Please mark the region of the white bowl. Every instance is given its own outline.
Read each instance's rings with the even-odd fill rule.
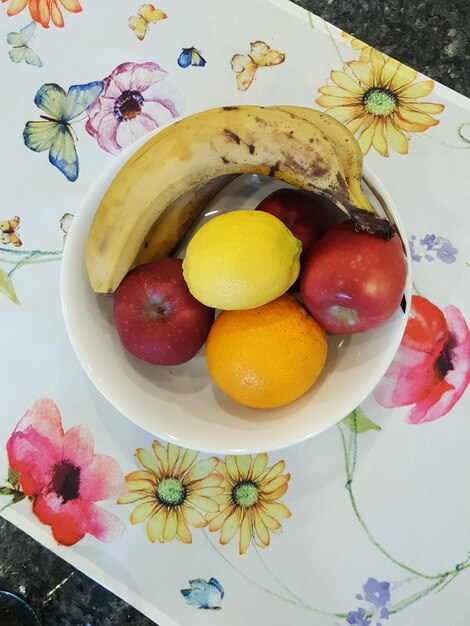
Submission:
[[[131,420],[154,435],[184,447],[221,454],[268,451],[293,445],[320,433],[340,420],[361,403],[377,384],[389,366],[402,338],[409,313],[411,298],[411,265],[407,239],[397,212],[389,195],[375,175],[366,166],[364,173],[365,191],[377,209],[385,207],[388,217],[395,222],[402,239],[408,262],[408,276],[404,294],[406,303],[404,312],[400,307],[387,323],[369,332],[346,336],[329,336],[328,341],[328,355],[325,368],[317,381],[306,394],[291,404],[272,410],[258,410],[242,406],[233,401],[214,385],[208,372],[203,350],[187,364],[171,367],[155,366],[141,361],[127,353],[122,346],[113,324],[112,298],[94,294],[89,284],[85,263],[85,246],[90,225],[99,202],[115,175],[134,151],[148,140],[148,135],[120,154],[101,175],[85,196],[72,222],[62,261],[61,292],[66,327],[74,350],[85,371],[97,388],[112,405]],[[244,176],[236,179],[219,194],[207,208],[198,225],[216,214],[233,208],[252,209],[270,192],[286,185],[278,181],[251,176]]]

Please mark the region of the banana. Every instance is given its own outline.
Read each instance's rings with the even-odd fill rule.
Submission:
[[[210,180],[184,193],[171,204],[160,216],[153,225],[144,240],[134,262],[136,266],[161,259],[171,255],[174,249],[209,202],[230,182],[234,179],[237,175],[224,175]]]
[[[169,256],[184,236],[192,224],[206,206],[236,175],[226,175],[211,180],[197,187],[186,192],[166,209],[154,224],[145,239],[134,262],[136,266]],[[334,146],[342,166],[343,175],[347,182],[351,198],[358,208],[373,212],[372,208],[361,187],[363,155],[358,142],[345,125],[334,118],[318,110],[299,106],[285,105],[272,108],[284,110],[303,118],[315,124]]]
[[[370,212],[374,211],[363,191],[361,185],[363,161],[363,156],[362,151],[358,142],[354,136],[344,124],[331,116],[318,110],[310,108],[290,105],[275,107],[290,112],[309,121],[317,126],[325,135],[335,148],[342,166],[343,175],[347,182],[351,199],[357,207]]]
[[[133,154],[116,176],[105,193],[98,207],[88,235],[86,254],[87,271],[92,288],[97,293],[113,293],[133,263],[145,238],[156,221],[173,202],[184,193],[218,176],[249,173],[272,176],[294,186],[326,196],[352,215],[369,216],[365,221],[365,227],[372,232],[386,232],[384,221],[357,207],[344,174],[344,166],[334,146],[317,125],[289,111],[258,106],[242,105],[212,109],[186,117],[161,130]]]

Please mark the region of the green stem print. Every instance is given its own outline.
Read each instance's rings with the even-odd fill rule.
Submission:
[[[307,16],[309,23],[311,27],[311,28],[315,28],[315,25],[313,19],[313,15],[311,11],[307,10]]]
[[[398,567],[414,575],[413,577],[403,582],[410,582],[418,579],[434,581],[423,589],[404,598],[398,602],[387,607],[387,614],[395,613],[404,609],[430,594],[439,592],[449,584],[465,569],[469,568],[470,555],[462,562],[458,564],[452,569],[436,574],[423,573],[397,559],[377,541],[368,527],[361,513],[353,490],[354,472],[357,462],[357,435],[361,432],[365,432],[361,427],[361,421],[364,415],[360,409],[357,409],[337,426],[341,438],[346,476],[346,488],[354,515],[371,543],[390,561]],[[345,432],[345,424],[349,428],[349,442],[347,438]],[[374,614],[369,613],[366,617],[370,617]],[[373,430],[374,426],[367,430]]]
[[[463,122],[458,126],[457,130],[457,134],[458,138],[463,143],[456,144],[452,144],[448,142],[438,139],[428,134],[422,134],[422,137],[437,144],[448,148],[462,150],[466,150],[470,149],[470,139],[465,135],[465,131],[470,134],[470,122]]]
[[[258,547],[254,543],[254,548],[263,567],[277,584],[286,592],[299,607],[325,616],[332,616],[338,618],[346,618],[348,614],[340,613],[334,613],[318,609],[309,605],[293,592],[281,581],[279,577],[274,574],[264,560],[262,555],[260,552]]]
[[[203,533],[211,547],[230,567],[251,584],[264,592],[300,609],[324,617],[331,626],[344,626],[348,623],[369,624],[373,626],[390,615],[402,611],[431,594],[440,592],[465,570],[470,568],[470,554],[461,562],[451,569],[435,574],[421,571],[397,559],[374,537],[361,512],[354,490],[354,476],[358,461],[358,435],[370,431],[380,431],[381,427],[370,420],[361,409],[357,408],[337,425],[342,447],[346,480],[345,485],[352,511],[357,521],[374,547],[389,561],[412,576],[396,582],[380,582],[371,577],[363,586],[363,595],[357,594],[356,598],[369,604],[366,608],[362,608],[346,613],[323,610],[311,605],[290,589],[267,564],[258,546],[253,543],[256,554],[264,570],[272,581],[272,587],[266,583],[262,584],[246,574],[226,556],[211,540],[208,533]],[[421,589],[416,590],[416,584],[425,584]],[[392,601],[399,593],[404,596]],[[415,586],[412,591],[409,586]]]
[[[467,148],[470,148],[470,122],[465,122],[461,124],[460,125],[457,130],[459,138],[467,144]],[[466,132],[468,133],[468,137],[464,132],[464,128],[467,128]]]
[[[413,290],[414,294],[419,295],[417,296],[423,297],[423,295],[417,286],[415,282],[413,282],[412,285]]]
[[[324,20],[324,25],[327,32],[335,48],[341,62],[343,65],[345,62],[345,60],[338,45],[336,38],[333,33],[329,24],[325,21]]]
[[[19,474],[9,469],[8,472],[8,477],[3,486],[0,486],[0,495],[11,496],[11,500],[10,500],[5,504],[0,507],[0,513],[7,508],[12,505],[22,500],[26,497],[19,487]]]
[[[247,575],[243,572],[226,557],[223,553],[211,540],[208,533],[204,533],[205,537],[212,548],[229,566],[252,585],[265,592],[290,604],[292,604],[302,609],[329,617],[344,618],[348,617],[346,613],[335,613],[322,610],[309,605],[282,583],[282,581],[275,575],[264,561],[255,544],[255,549],[263,566],[270,576],[287,594],[287,596],[277,592],[272,589],[261,584],[256,580]]]
[[[357,424],[356,411],[353,410],[352,417],[353,428],[349,425],[351,434],[349,445],[346,440],[342,425],[340,423],[338,426],[342,442],[346,475],[346,487],[352,508],[357,520],[365,532],[368,538],[375,547],[391,561],[399,567],[421,578],[432,579],[440,578],[440,575],[429,575],[418,571],[402,563],[393,557],[390,553],[386,551],[374,537],[368,528],[359,510],[353,490],[353,476],[357,461]],[[349,423],[352,416],[348,416]]]
[[[21,268],[27,265],[39,264],[60,261],[62,256],[62,250],[56,250],[50,251],[37,249],[28,251],[0,247],[0,263],[8,267],[8,271],[0,267],[0,292],[16,304],[19,304],[12,278],[15,273]]]

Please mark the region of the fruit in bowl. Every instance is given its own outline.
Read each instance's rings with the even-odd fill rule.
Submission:
[[[183,278],[182,260],[174,258],[168,258],[137,267],[127,274],[114,294],[113,305],[114,322],[122,344],[133,355],[147,362],[159,365],[174,365],[186,362],[195,356],[204,343],[214,318],[214,309],[204,305],[191,295]]]
[[[349,220],[337,225],[328,231],[317,244],[313,246],[303,264],[300,285],[301,297],[306,307],[327,332],[338,334],[347,334],[366,331],[383,324],[391,317],[400,304],[405,286],[407,271],[406,262],[399,236],[395,235],[388,239],[373,236],[365,232],[356,232],[353,222]]]
[[[119,294],[120,287],[142,261],[172,255],[193,228],[191,240],[197,241],[197,219],[215,188],[223,190],[213,200],[216,207],[225,203],[224,212],[270,215],[286,241],[306,240],[305,235],[285,233],[297,208],[293,199],[300,192],[322,227],[310,243],[312,251],[300,257],[303,265],[328,234],[331,224],[324,224],[324,207],[329,203],[337,207],[338,219],[351,219],[355,230],[371,232],[371,238],[397,242],[394,212],[380,211],[380,202],[361,190],[362,157],[355,140],[346,128],[317,111],[296,107],[235,106],[197,113],[160,130],[123,158],[101,191],[86,242],[87,285],[97,294]],[[250,245],[253,268],[244,279],[255,298],[243,301],[232,311],[227,302],[207,301],[197,288],[212,290],[215,274],[232,282],[236,263],[222,263],[220,250],[228,249],[233,242],[217,232],[209,243],[220,251],[212,254],[202,245],[196,256],[187,255],[188,267],[201,265],[195,284],[190,270],[183,275],[194,297],[223,309],[208,331],[206,349],[208,372],[201,354],[182,369],[160,366],[150,369],[128,360],[119,377],[122,394],[116,406],[127,415],[135,415],[134,409],[123,396],[125,388],[146,396],[140,411],[144,414],[153,403],[164,408],[171,404],[171,415],[179,416],[163,429],[162,411],[154,428],[150,413],[144,427],[165,438],[176,433],[180,441],[200,449],[219,450],[262,450],[298,441],[332,424],[360,403],[378,381],[396,350],[404,321],[398,309],[382,334],[377,326],[363,343],[359,333],[349,335],[357,340],[326,334],[321,321],[308,311],[307,302],[295,301],[305,315],[302,324],[315,325],[323,338],[326,361],[322,362],[321,350],[309,350],[318,357],[317,370],[301,385],[300,377],[288,380],[294,368],[282,364],[286,345],[278,350],[279,367],[272,369],[285,385],[282,399],[273,394],[264,407],[280,407],[273,411],[260,411],[251,398],[236,396],[216,371],[212,339],[224,320],[252,316],[255,311],[259,319],[258,331],[247,344],[260,357],[272,347],[264,334],[268,348],[262,350],[262,329],[269,327],[267,311],[276,300],[285,298],[297,271],[292,271],[300,252],[299,246],[281,259],[276,248],[268,253],[269,261],[255,267],[255,262],[265,254],[263,237]],[[271,196],[257,211],[238,211],[245,208],[255,209],[262,197],[248,207],[244,205],[248,198],[237,183],[240,174],[249,179],[255,173],[271,192],[274,180],[290,187],[277,213]],[[292,336],[288,347],[300,351],[301,341]],[[190,425],[208,423],[200,437]],[[385,209],[391,205],[385,190],[378,184],[379,194],[385,198]],[[229,331],[219,334],[219,343],[229,339]],[[187,388],[177,384],[187,371]],[[256,298],[265,290],[265,303],[260,305]],[[240,237],[239,252],[244,254],[246,245]],[[255,444],[257,434],[264,433],[264,440]],[[201,267],[205,248],[207,270]],[[221,369],[230,367],[228,355]],[[191,439],[186,439],[186,427],[191,429]],[[273,365],[276,354],[266,360]],[[113,342],[113,354],[120,358]],[[218,384],[224,392],[213,391]],[[212,224],[222,218],[212,216]],[[237,190],[230,201],[232,187]],[[292,428],[285,423],[292,418]],[[219,356],[229,353],[219,350]],[[244,230],[253,234],[251,227]]]
[[[387,321],[399,304],[407,275],[400,240],[388,221],[376,215],[361,187],[362,156],[357,143],[343,126],[322,113],[298,107],[233,106],[203,112],[178,121],[155,135],[127,162],[108,189],[99,206],[88,236],[87,265],[91,285],[96,292],[115,292],[114,316],[120,339],[128,350],[143,360],[162,365],[183,363],[193,357],[207,338],[216,308],[223,311],[208,344],[208,355],[213,355],[214,336],[218,336],[224,320],[253,319],[248,310],[256,308],[256,320],[268,315],[269,305],[296,284],[302,259],[301,297],[311,317],[299,302],[296,310],[305,313],[299,326],[316,327],[319,322],[323,332],[350,333],[366,330]],[[264,199],[254,211],[234,211],[215,217],[201,227],[189,241],[183,263],[168,259],[142,265],[126,275],[133,261],[167,252],[179,242],[186,224],[202,206],[211,193],[218,178],[246,172],[267,173],[303,190],[282,189]],[[285,403],[299,397],[287,367],[279,368],[279,390],[291,385],[291,393],[282,392]],[[199,149],[187,153],[175,147],[190,136]],[[280,404],[272,387],[272,399],[259,403],[250,399],[244,402],[252,406],[275,406]],[[334,228],[340,208],[351,220]],[[209,368],[216,382],[221,380],[214,365]],[[227,315],[230,310],[246,311],[234,316]],[[338,207],[334,216],[331,203]],[[178,284],[171,283],[178,273]]]
[[[305,393],[314,383],[322,371],[327,355],[327,342],[324,330],[295,298],[289,295],[284,295],[262,306],[246,310],[223,311],[217,318],[210,330],[206,346],[206,355],[209,371],[217,385],[232,398],[243,405],[258,408],[272,408],[290,403]]]
[[[184,277],[192,294],[199,300],[209,306],[225,310],[248,309],[266,304],[284,293],[295,281],[299,273],[302,244],[280,220],[266,212],[246,211],[233,211],[214,218],[200,228],[191,239],[187,248],[183,264]]]
[[[347,215],[326,198],[297,190],[288,188],[284,188],[276,191],[266,197],[257,205],[256,210],[269,213],[281,220],[297,239],[301,241],[302,245],[301,262],[305,258],[312,247],[327,231],[339,221],[347,219]]]

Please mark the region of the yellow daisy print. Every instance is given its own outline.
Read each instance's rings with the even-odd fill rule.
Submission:
[[[406,133],[413,132],[423,132],[440,122],[431,115],[441,113],[445,107],[441,104],[419,101],[432,92],[435,82],[429,79],[415,83],[417,72],[393,59],[372,48],[370,52],[370,61],[366,63],[355,60],[347,62],[343,71],[333,70],[330,75],[333,85],[322,86],[319,90],[322,95],[316,100],[317,104],[325,108],[326,112],[345,124],[353,134],[357,134],[364,155],[373,147],[380,154],[385,157],[389,155],[389,146],[400,154],[407,154],[409,139]]]
[[[370,53],[373,48],[369,45],[343,31],[342,32],[342,37],[346,39],[350,44],[352,48],[357,51],[360,51],[360,55],[359,60],[364,63],[368,63],[370,60]]]
[[[239,530],[239,553],[244,555],[253,538],[263,549],[270,544],[270,531],[278,531],[281,527],[280,519],[290,518],[291,513],[287,507],[277,500],[287,491],[290,474],[284,472],[286,462],[280,461],[271,467],[268,466],[268,455],[265,453],[254,456],[248,455],[226,455],[225,461],[221,461],[216,470],[223,478],[222,486],[224,490],[222,495],[216,497],[220,509],[220,513],[209,513],[206,517],[209,521],[209,531],[220,531],[220,543],[224,545],[231,541]]]
[[[186,544],[192,543],[192,536],[189,526],[201,528],[207,525],[206,514],[215,514],[220,510],[215,498],[222,495],[225,490],[220,486],[224,477],[213,472],[219,462],[218,457],[210,457],[196,462],[199,452],[182,448],[170,443],[167,447],[154,440],[151,452],[141,448],[137,449],[136,454],[138,461],[144,469],[130,473],[126,478],[129,492],[118,500],[119,504],[139,503],[129,516],[132,524],[146,522],[146,534],[151,542],[158,541],[162,543],[176,539]]]

